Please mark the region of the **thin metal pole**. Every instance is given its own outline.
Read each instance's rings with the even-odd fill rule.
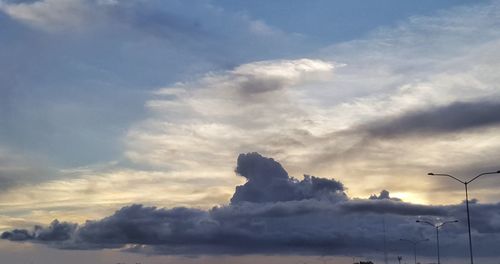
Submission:
[[[415,264],[417,264],[417,243],[414,243],[414,258]]]
[[[440,264],[440,246],[439,233],[439,229],[447,224],[451,223],[455,223],[459,221],[457,220],[451,221],[447,221],[440,223],[432,223],[428,221],[424,221],[418,220],[415,222],[429,225],[436,229],[436,238],[437,254],[438,264]]]
[[[386,239],[386,228],[385,215],[383,215],[383,232],[384,236],[383,239],[384,255],[384,263],[387,264],[388,264],[387,246]]]
[[[401,241],[405,241],[411,243],[413,245],[414,249],[414,258],[415,264],[417,264],[417,244],[420,242],[429,241],[429,239],[420,240],[416,241],[407,239],[400,239]]]
[[[440,253],[439,238],[439,228],[440,227],[436,226],[436,230],[437,242],[437,252],[438,260],[438,264],[440,264]]]
[[[471,264],[473,264],[474,263],[473,258],[473,252],[472,243],[471,230],[470,213],[469,209],[468,190],[468,182],[467,182],[463,185],[465,185],[466,199],[467,218],[468,224],[469,245],[470,252],[470,256]]]
[[[468,181],[463,181],[453,176],[448,174],[436,173],[428,173],[428,175],[435,176],[444,176],[449,177],[463,184],[464,184],[465,188],[466,196],[467,219],[468,224],[469,244],[470,254],[471,264],[474,264],[473,257],[472,236],[471,233],[470,212],[469,209],[468,188],[468,184],[474,181],[480,177],[484,175],[495,174],[500,174],[500,170],[497,171],[487,172],[479,174]]]

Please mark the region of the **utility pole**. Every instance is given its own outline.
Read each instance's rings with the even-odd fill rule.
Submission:
[[[386,230],[385,213],[383,216],[383,239],[384,255],[384,263],[387,264],[388,264],[388,259],[386,237]]]
[[[470,212],[469,208],[468,189],[468,184],[472,182],[478,178],[484,175],[495,174],[499,174],[500,170],[493,172],[487,172],[479,174],[470,180],[468,181],[463,181],[453,176],[448,174],[434,173],[428,173],[428,175],[433,176],[444,176],[449,177],[465,185],[466,206],[467,217],[469,241],[470,263],[474,264],[473,254],[472,239],[471,233]]]
[[[445,225],[451,223],[457,223],[458,221],[459,220],[448,221],[441,223],[432,223],[428,221],[416,220],[417,223],[420,223],[429,225],[435,228],[436,232],[436,233],[437,254],[438,264],[440,264],[440,252],[439,235],[439,229]]]
[[[417,264],[417,244],[419,244],[421,242],[429,241],[429,239],[415,240],[404,239],[400,239],[400,241],[403,241],[411,243],[413,245],[414,255],[414,260],[415,264]]]

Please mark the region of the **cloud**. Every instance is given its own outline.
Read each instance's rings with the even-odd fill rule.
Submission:
[[[56,219],[51,222],[49,226],[45,227],[39,225],[35,225],[32,231],[28,231],[25,229],[15,229],[11,231],[7,231],[2,233],[1,238],[6,239],[12,241],[16,241],[39,240],[37,241],[52,243],[50,242],[66,241],[71,240],[78,225],[74,223],[64,222],[60,222]]]
[[[135,35],[141,35],[146,38],[165,39],[178,48],[201,49],[200,41],[204,42],[205,47],[224,43],[236,45],[241,45],[246,40],[252,40],[254,45],[260,46],[271,44],[275,41],[281,43],[286,39],[300,41],[299,37],[286,33],[263,22],[244,15],[230,13],[207,1],[173,1],[167,2],[155,0],[145,1],[131,0],[133,1],[79,0],[66,1],[60,0],[38,0],[16,2],[4,1],[0,2],[0,10],[14,20],[40,30],[54,34],[62,33],[72,35],[79,35],[92,34],[114,30],[118,31],[124,36],[114,35],[119,38]],[[223,26],[230,21],[234,27],[228,28]],[[138,42],[143,44],[144,40]]]
[[[22,229],[23,230],[18,229],[14,229],[14,230],[2,233],[1,238],[3,239],[7,239],[11,241],[24,241],[34,239],[33,235],[29,234],[30,233],[26,230]]]
[[[483,5],[456,8],[441,12],[431,17],[414,17],[393,27],[380,28],[362,39],[332,45],[304,59],[288,60],[273,60],[245,63],[230,70],[213,72],[160,89],[147,102],[148,118],[133,125],[127,133],[125,155],[132,163],[195,174],[199,171],[209,171],[223,179],[229,180],[233,172],[223,169],[229,167],[231,158],[243,152],[256,151],[280,160],[285,164],[292,175],[301,175],[304,170],[311,175],[333,175],[349,188],[349,195],[358,197],[387,188],[400,190],[395,196],[402,197],[421,203],[453,203],[457,200],[447,193],[457,191],[440,180],[424,176],[428,171],[437,170],[464,175],[496,166],[495,156],[500,154],[496,113],[499,100],[498,77],[492,73],[499,69],[498,60],[492,59],[499,45],[500,35],[492,29],[497,23],[490,15],[498,12],[498,2]],[[490,191],[476,192],[480,200],[493,201],[497,198],[492,189],[485,185],[480,187]],[[438,185],[447,192],[431,195],[426,192]],[[394,181],[395,174],[400,180]]]
[[[318,60],[302,59],[297,60],[269,61],[257,62],[243,65],[236,68],[230,72],[234,84],[242,93],[251,94],[266,92],[281,89],[295,85],[305,80],[312,80],[317,81],[323,79],[327,79],[328,74],[334,69],[334,64],[327,62]]]
[[[154,99],[147,102],[147,106],[151,113],[151,118],[138,123],[131,128],[127,136],[127,146],[126,155],[132,162],[177,170],[190,168],[194,169],[204,163],[204,159],[209,156],[219,167],[228,167],[228,160],[253,145],[257,148],[266,148],[265,153],[273,153],[283,151],[284,145],[300,144],[301,138],[310,136],[307,130],[302,129],[302,125],[308,117],[305,109],[294,103],[295,99],[302,90],[304,85],[310,85],[330,78],[335,68],[333,63],[320,60],[298,59],[257,62],[246,64],[225,72],[208,74],[199,80],[179,84],[159,90]],[[234,143],[225,147],[221,152],[213,153],[212,148],[229,140]]]
[[[206,212],[200,210],[185,208],[176,208],[168,210],[161,209],[157,209],[153,207],[144,207],[140,205],[133,205],[121,209],[111,216],[99,221],[89,221],[82,227],[78,231],[78,238],[90,244],[114,245],[135,244],[146,244],[150,245],[159,244],[173,244],[177,243],[182,244],[193,241],[197,238],[201,239],[209,233],[204,227],[210,228],[210,222],[206,222],[207,218]]]
[[[390,195],[389,191],[385,190],[382,190],[378,196],[375,194],[370,196],[369,199],[372,200],[384,200],[384,199],[396,201],[401,201],[401,199],[397,198],[390,197]]]
[[[44,0],[40,1],[15,3],[10,3],[0,2],[0,10],[12,17],[25,23],[48,30],[77,29],[81,27],[93,14],[91,4],[93,1],[88,2],[82,1]]]
[[[396,242],[402,232],[422,237],[434,234],[432,229],[423,229],[413,222],[419,217],[446,219],[456,217],[463,221],[464,211],[463,204],[446,206],[417,205],[392,199],[387,191],[382,192],[381,199],[349,199],[344,195],[339,195],[343,189],[341,183],[328,179],[307,177],[302,181],[293,180],[278,162],[255,153],[239,155],[236,171],[248,178],[247,184],[276,184],[272,181],[285,181],[288,185],[282,189],[264,188],[258,192],[246,192],[246,199],[236,199],[238,193],[250,185],[238,186],[231,203],[206,210],[183,207],[169,209],[145,206],[138,204],[123,207],[110,216],[97,220],[90,220],[80,225],[55,220],[47,227],[36,226],[32,231],[20,229],[4,232],[1,238],[12,241],[29,241],[63,249],[88,249],[115,248],[136,252],[173,255],[224,254],[286,253],[301,254],[329,254],[366,253],[378,250],[377,244],[383,234],[382,223],[387,222],[387,236],[391,250],[400,250]],[[486,219],[497,219],[498,204],[474,204],[475,218],[474,231],[482,234],[480,241],[488,241],[499,236],[496,220]],[[441,238],[458,247],[466,241],[466,227],[463,222],[449,229]],[[494,248],[479,242],[482,248],[479,254],[493,254]],[[296,195],[282,200],[282,194],[271,194],[284,189]],[[425,247],[422,254],[433,254],[433,247]],[[318,193],[333,195],[337,199],[327,199]],[[480,223],[488,223],[486,227],[481,227]]]
[[[63,241],[67,240],[71,238],[71,235],[75,230],[78,225],[65,222],[62,223],[55,219],[47,228],[41,227],[35,227],[35,235],[33,236],[42,241]]]
[[[0,190],[4,191],[10,188],[24,185],[33,182],[42,182],[52,178],[57,178],[61,176],[59,172],[49,166],[47,160],[43,158],[30,156],[0,145]]]
[[[231,203],[252,202],[256,203],[301,200],[315,198],[322,199],[340,200],[344,199],[344,186],[339,182],[332,179],[325,179],[307,175],[300,181],[289,177],[287,172],[282,168],[280,164],[272,159],[263,157],[257,153],[239,154],[237,163],[236,172],[243,177],[247,178],[247,182],[243,185],[236,187],[236,191],[231,199]]]
[[[0,85],[5,88],[0,90],[0,118],[3,122],[0,128],[0,142],[14,151],[49,157],[55,165],[66,168],[83,166],[122,159],[124,148],[123,138],[131,124],[147,118],[144,103],[158,87],[199,76],[210,71],[224,71],[246,62],[270,58],[286,57],[298,50],[308,49],[302,39],[267,25],[268,34],[255,33],[253,27],[255,20],[250,17],[228,12],[206,1],[85,1],[40,0],[36,1],[1,1],[0,16],[3,32],[1,37]],[[242,78],[251,77],[244,73],[242,68]]]
[[[500,118],[497,114],[500,110],[500,103],[491,101],[479,101],[475,102],[455,102],[449,105],[432,108],[427,110],[423,109],[418,111],[405,113],[392,119],[378,120],[372,123],[366,124],[353,130],[361,132],[365,131],[375,137],[395,137],[409,135],[420,135],[442,133],[449,133],[460,132],[469,129],[481,128],[500,124]]]
[[[434,206],[420,205],[411,204],[405,203],[401,201],[384,199],[380,200],[374,199],[368,200],[354,200],[348,203],[342,205],[342,209],[346,212],[382,213],[386,213],[400,215],[407,215],[418,216],[422,215],[443,216],[448,216],[448,213],[445,207]]]
[[[94,158],[98,152],[89,142],[103,146],[118,139],[124,143],[123,151],[132,167],[145,170],[91,171],[89,175],[45,184],[39,187],[14,189],[3,200],[22,197],[24,211],[34,207],[45,209],[44,219],[64,210],[84,209],[97,218],[103,208],[94,206],[103,200],[107,209],[135,201],[150,204],[150,193],[157,193],[162,205],[199,203],[204,208],[226,201],[230,196],[229,188],[237,184],[246,192],[260,186],[247,172],[248,182],[242,183],[243,177],[233,177],[232,160],[237,153],[254,151],[273,156],[287,167],[291,175],[334,175],[336,181],[312,176],[294,180],[278,180],[294,194],[261,194],[268,196],[259,203],[250,203],[255,197],[244,194],[240,201],[218,210],[221,215],[253,215],[272,218],[286,217],[285,223],[269,222],[242,223],[244,232],[265,226],[270,233],[281,224],[290,226],[277,232],[283,238],[280,250],[285,250],[286,240],[300,242],[289,237],[294,234],[313,244],[343,246],[340,241],[370,244],[359,241],[363,233],[380,235],[380,213],[403,215],[387,220],[396,227],[407,228],[412,221],[407,218],[422,213],[447,215],[448,207],[414,206],[385,199],[378,201],[354,201],[331,203],[316,189],[326,183],[325,190],[361,197],[384,188],[399,191],[391,195],[415,203],[454,203],[462,198],[462,190],[424,175],[429,170],[453,171],[459,174],[496,166],[500,148],[495,118],[490,116],[478,123],[460,123],[454,111],[469,116],[480,113],[473,103],[491,101],[488,110],[494,111],[498,96],[498,59],[497,2],[485,5],[455,9],[429,17],[415,17],[394,27],[381,29],[360,40],[335,45],[307,59],[249,62],[273,53],[273,59],[287,53],[289,38],[278,34],[272,45],[262,39],[263,26],[255,33],[227,31],[221,36],[213,33],[229,24],[241,25],[240,29],[251,27],[246,18],[228,18],[216,9],[208,8],[206,22],[178,16],[182,9],[157,9],[153,6],[139,11],[125,7],[110,7],[109,21],[115,22],[90,32],[70,32],[62,39],[21,27],[17,22],[26,23],[14,17],[0,17],[11,26],[4,35],[6,45],[20,47],[19,51],[6,53],[1,77],[7,88],[3,101],[20,95],[16,92],[35,83],[38,88],[16,101],[3,104],[9,114],[5,135],[15,135],[3,140],[14,144],[65,149],[50,157],[73,157],[80,160],[84,153]],[[147,113],[133,119],[123,117],[119,127],[107,127],[126,112],[137,113],[143,108],[133,98],[147,96],[131,87],[155,87],[180,79],[185,80],[153,93],[146,104]],[[379,136],[385,131],[398,135],[416,127],[397,128],[409,124],[409,119],[420,120],[425,136],[416,141],[414,137]],[[496,182],[491,180],[474,187],[474,196],[487,201],[497,200]],[[482,218],[485,234],[497,230],[497,215],[490,211]],[[90,112],[87,104],[75,106],[69,98],[99,102],[106,110]],[[88,133],[105,128],[122,133],[131,122],[135,122],[122,139],[114,133]],[[175,245],[190,253],[198,246],[199,252],[207,251],[206,245]],[[59,98],[54,105],[51,100],[37,103],[42,94]],[[219,251],[236,252],[241,249],[218,244]],[[378,136],[367,137],[352,128],[364,128]],[[434,114],[449,119],[443,125],[429,117]],[[30,57],[46,62],[32,70]],[[144,205],[145,216],[165,209],[152,209]],[[334,213],[343,209],[354,212],[349,217]],[[345,239],[316,241],[327,235]],[[56,202],[58,197],[72,197],[62,205]],[[83,248],[96,244],[80,241],[75,243]],[[18,68],[27,70],[20,79],[16,73]],[[89,34],[102,40],[97,43],[87,38]],[[214,71],[213,65],[224,65],[224,70]],[[13,36],[23,36],[23,41],[12,42]],[[76,77],[84,83],[66,82]],[[158,248],[159,252],[174,252],[168,248]],[[68,131],[59,129],[58,123],[65,124]],[[29,111],[36,99],[36,111]],[[331,216],[315,216],[325,211]],[[178,74],[179,69],[185,71],[182,79]],[[200,210],[205,214],[211,215],[212,210]],[[119,78],[119,84],[106,88]],[[101,37],[120,35],[118,39]],[[350,187],[341,190],[338,183]],[[203,65],[193,70],[189,65]],[[118,246],[127,239],[117,239]],[[306,250],[320,250],[320,245]],[[117,215],[116,224],[124,220]],[[410,228],[420,235],[425,232]],[[35,35],[41,42],[31,41]],[[299,228],[309,222],[308,229]],[[199,72],[210,72],[200,77]],[[203,187],[192,187],[201,182]],[[354,233],[341,234],[352,229]],[[43,113],[48,107],[50,115]],[[57,52],[46,47],[56,47]]]

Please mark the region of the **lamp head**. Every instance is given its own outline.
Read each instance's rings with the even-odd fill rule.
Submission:
[[[418,223],[422,222],[420,220],[416,220],[417,224]]]
[[[499,170],[497,171],[496,172],[496,173],[500,173],[500,170]]]
[[[426,175],[428,175],[433,176],[435,174],[431,172]]]

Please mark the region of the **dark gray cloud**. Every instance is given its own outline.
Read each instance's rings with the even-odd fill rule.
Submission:
[[[292,177],[290,177],[280,164],[271,158],[266,158],[257,153],[249,153],[247,154],[240,154],[237,161],[236,173],[246,178],[247,182],[243,185],[236,187],[236,191],[231,199],[231,203],[246,202],[271,202],[301,200],[313,198],[337,200],[345,199],[344,188],[343,184],[333,179],[326,179],[308,175],[304,175],[304,179],[300,181]]]
[[[397,198],[390,197],[390,195],[389,191],[385,190],[382,190],[378,196],[375,194],[370,196],[369,199],[372,200],[382,200],[386,199],[396,201],[401,201],[401,199]]]
[[[3,232],[1,236],[2,239],[6,239],[12,241],[23,241],[30,240],[34,239],[34,235],[27,230],[23,229],[13,229],[15,230]]]
[[[386,199],[373,199],[367,200],[355,199],[343,204],[342,205],[342,209],[346,212],[369,213],[373,213],[384,214],[384,213],[400,215],[409,215],[418,216],[422,215],[443,216],[448,216],[449,214],[447,208],[443,207],[435,206],[419,205],[415,204],[407,203],[401,201]]]
[[[464,130],[496,125],[500,125],[500,102],[490,101],[478,101],[474,102],[455,102],[449,105],[418,111],[406,113],[393,119],[381,120],[358,127],[361,131],[367,131],[370,135],[380,137],[390,137],[406,135],[419,134],[445,133],[458,132]]]
[[[38,240],[38,241],[47,242],[65,241],[70,240],[73,236],[76,229],[78,225],[73,223],[63,222],[59,222],[56,218],[48,227],[36,226],[34,227],[33,231],[24,230],[16,229],[12,231],[3,232],[1,238],[6,239],[13,241]]]
[[[492,204],[488,204],[474,203],[471,207],[472,222],[475,230],[479,233],[485,234],[496,233],[500,234],[500,203]],[[457,207],[453,208],[453,213],[456,215],[460,215],[460,211],[464,209],[465,205],[463,203],[462,206]],[[460,219],[465,222],[466,220],[464,214]]]
[[[34,235],[38,240],[45,241],[64,241],[69,240],[72,236],[77,227],[77,224],[70,223],[66,222],[60,222],[57,220],[55,220],[47,227],[36,226],[35,229]]]
[[[158,209],[154,207],[145,207],[141,205],[133,205],[120,209],[111,216],[98,221],[87,221],[77,232],[77,238],[86,244],[100,245],[104,247],[115,247],[127,244],[165,245],[172,244],[189,244],[199,239],[201,242],[210,236],[212,224],[208,216],[206,211],[186,208]]]
[[[264,157],[257,153],[239,155],[236,172],[249,180],[246,184],[238,187],[230,204],[206,210],[181,207],[169,209],[152,207],[137,204],[121,208],[112,215],[99,220],[88,221],[80,225],[55,220],[47,227],[36,226],[33,230],[16,230],[4,232],[0,238],[12,241],[28,241],[45,244],[62,249],[86,249],[119,248],[136,252],[162,254],[251,254],[255,253],[332,254],[354,254],[380,251],[380,242],[384,235],[384,223],[390,251],[404,252],[411,250],[398,242],[401,237],[418,238],[434,236],[433,230],[414,223],[417,218],[434,219],[459,219],[460,223],[448,227],[443,234],[444,248],[450,249],[465,246],[467,231],[463,204],[447,206],[418,205],[391,198],[389,192],[385,190],[369,199],[350,199],[343,193],[344,185],[334,180],[307,176],[301,181],[292,178],[280,164],[273,159]],[[474,235],[481,249],[478,254],[495,255],[496,249],[487,243],[500,240],[500,205],[472,203]],[[433,255],[432,245],[422,247],[422,254]]]

